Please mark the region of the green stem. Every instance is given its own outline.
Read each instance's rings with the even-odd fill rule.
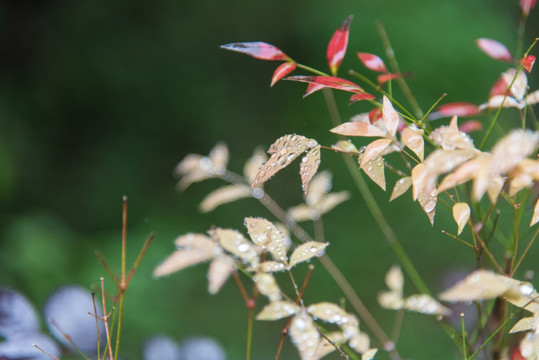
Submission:
[[[254,308],[249,308],[248,315],[247,339],[246,352],[246,360],[250,360],[251,358],[252,338],[253,331],[254,313]]]

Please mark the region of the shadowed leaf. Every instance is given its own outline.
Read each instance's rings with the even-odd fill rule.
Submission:
[[[330,70],[333,75],[336,75],[339,67],[345,55],[348,43],[350,22],[354,16],[350,15],[344,21],[341,25],[335,32],[332,37],[328,45],[327,52],[327,59]]]
[[[279,49],[273,45],[263,42],[236,42],[238,43],[233,43],[222,45],[220,47],[227,50],[243,53],[256,58],[266,60],[279,60],[288,61],[291,59]]]
[[[244,166],[243,171],[244,177],[248,180],[249,184],[253,182],[260,168],[268,159],[265,151],[259,148],[254,151],[252,156],[247,160]]]

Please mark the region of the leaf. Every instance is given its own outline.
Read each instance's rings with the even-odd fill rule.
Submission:
[[[239,258],[250,265],[252,267],[256,267],[259,262],[259,256],[253,244],[246,239],[240,232],[232,229],[225,229],[217,228],[211,232],[212,237],[221,245],[221,247]]]
[[[247,217],[244,222],[246,228],[252,241],[257,245],[270,252],[275,260],[285,263],[287,261],[286,252],[287,251],[285,238],[281,231],[272,223],[266,219]]]
[[[249,184],[253,182],[260,168],[268,159],[266,155],[265,151],[259,148],[254,151],[252,156],[247,160],[244,166],[243,171],[244,177],[248,180]]]
[[[311,180],[316,173],[320,164],[321,153],[321,149],[320,144],[308,151],[307,153],[302,159],[300,166],[300,175],[302,182],[302,187],[305,194],[307,193]]]
[[[462,132],[468,134],[472,132],[479,131],[483,129],[482,123],[476,120],[471,120],[463,123],[464,124],[459,125],[458,129]]]
[[[360,168],[363,169],[373,160],[381,156],[382,152],[392,143],[392,139],[379,139],[372,142],[365,148],[363,158],[362,157]]]
[[[458,131],[458,127],[441,126],[430,133],[430,137],[434,143],[441,146],[444,150],[453,150],[457,149],[462,150],[474,150],[475,148],[473,141],[470,136],[459,130]]]
[[[353,136],[376,137],[384,137],[385,133],[377,127],[369,123],[363,122],[346,122],[330,130],[332,132],[340,135],[347,136]]]
[[[402,293],[404,282],[404,278],[401,270],[399,266],[395,265],[391,267],[391,268],[388,272],[385,277],[385,282],[389,289],[397,293]]]
[[[271,87],[278,81],[289,74],[296,69],[296,63],[294,62],[286,62],[277,67],[277,68],[274,72],[270,86]]]
[[[359,93],[355,94],[350,97],[349,104],[356,103],[354,102],[365,100],[371,100],[375,99],[375,96],[371,94],[365,93]]]
[[[404,308],[408,310],[425,314],[434,315],[442,315],[447,316],[451,314],[450,310],[442,305],[436,300],[429,295],[425,294],[421,294],[417,295],[413,295],[405,299],[404,304]]]
[[[480,113],[477,105],[471,103],[465,102],[454,102],[448,103],[442,105],[438,107],[436,114],[438,114],[442,117],[452,117],[456,115],[459,117],[474,116]]]
[[[535,330],[535,321],[534,317],[526,317],[521,319],[513,326],[509,332],[511,334],[523,331]]]
[[[457,235],[460,235],[464,227],[467,223],[470,217],[470,208],[468,204],[464,202],[457,202],[459,203],[455,203],[452,209],[453,217],[458,226],[458,228]]]
[[[490,173],[498,175],[505,174],[516,166],[535,151],[539,143],[539,133],[528,130],[517,129],[512,131],[501,139],[498,142],[492,149],[492,159],[490,162]]]
[[[370,349],[366,352],[362,354],[362,356],[361,360],[370,360],[374,359],[375,356],[378,350],[377,348],[372,348],[374,349]]]
[[[332,187],[332,174],[328,171],[322,171],[315,176],[312,180],[308,191],[305,197],[305,201],[308,206],[314,207],[323,199],[325,195],[329,193]]]
[[[522,12],[526,17],[535,5],[537,0],[520,0],[520,5]]]
[[[384,72],[384,73],[388,72],[387,68],[385,64],[381,58],[376,55],[368,53],[361,52],[357,52],[357,55],[359,59],[363,64],[365,66],[369,69],[378,72]]]
[[[389,99],[384,95],[383,100],[383,104],[382,111],[383,121],[386,128],[391,136],[394,136],[398,127],[399,123],[399,118],[398,114],[393,107]]]
[[[327,302],[322,302],[316,304],[310,305],[306,310],[315,318],[320,319],[326,322],[341,325],[348,322],[350,315],[343,310],[342,308],[335,304]]]
[[[398,310],[402,308],[404,304],[404,301],[402,297],[402,293],[394,291],[383,291],[378,294],[377,299],[380,305],[384,308],[394,310]]]
[[[221,48],[232,51],[243,53],[256,58],[266,60],[277,60],[290,61],[291,59],[278,48],[270,44],[263,42],[239,42],[235,43],[231,43],[220,46]]]
[[[254,275],[253,279],[258,290],[262,294],[269,298],[271,302],[276,302],[281,299],[281,292],[276,282],[274,277],[270,274],[264,273],[258,273]],[[285,316],[292,315],[289,314]],[[285,308],[288,309],[288,307]]]
[[[523,99],[526,93],[527,89],[527,77],[524,71],[518,71],[514,68],[510,68],[501,75],[507,85],[507,87],[511,86],[510,89],[510,95],[517,99],[519,101]]]
[[[205,170],[209,172],[214,175],[222,175],[226,170],[228,164],[229,158],[229,150],[225,143],[220,142],[213,148],[212,148],[209,154],[209,164],[205,164],[204,162],[201,162],[201,167]]]
[[[205,252],[198,249],[192,249],[188,250],[183,249],[177,250],[170,255],[159,265],[154,269],[153,276],[158,277],[170,274],[191,266],[210,260],[213,256],[213,252]]]
[[[527,55],[520,60],[520,63],[528,73],[531,73],[536,57],[532,55]]]
[[[415,130],[407,126],[401,133],[401,139],[404,144],[416,154],[422,162],[424,158],[424,141],[422,136]]]
[[[498,297],[510,289],[513,285],[510,278],[505,276],[499,275],[487,270],[477,270],[449,289],[440,294],[440,299],[447,301],[464,301],[487,300]]]
[[[341,191],[343,192],[330,193],[323,197],[320,201],[316,206],[317,212],[321,214],[325,214],[334,208],[338,205],[347,200],[350,199],[350,193],[347,191]]]
[[[348,43],[350,23],[353,17],[352,15],[349,15],[335,32],[332,37],[328,45],[327,52],[327,57],[328,63],[331,73],[335,76],[342,61],[345,55]]]
[[[396,182],[389,201],[392,201],[397,198],[404,194],[411,186],[412,184],[412,178],[410,177],[403,177]]]
[[[369,351],[370,345],[370,340],[367,334],[365,333],[358,333],[350,339],[349,344],[350,347],[356,351],[360,353],[365,353]]]
[[[355,145],[350,141],[344,140],[338,140],[336,144],[332,145],[332,149],[335,149],[340,151],[358,155],[359,151]]]
[[[274,142],[268,151],[272,155],[268,161],[263,165],[260,168],[251,186],[256,186],[262,184],[279,171],[287,166],[307,149],[315,147],[318,143],[314,140],[298,135],[285,135]]]
[[[195,233],[189,233],[179,237],[175,239],[174,243],[177,248],[183,248],[186,250],[190,250],[194,249],[209,253],[213,253],[215,249],[215,242],[209,237],[203,234]]]
[[[314,257],[319,257],[324,254],[325,249],[330,243],[325,243],[313,241],[309,241],[297,247],[292,254],[290,258],[290,263],[289,267],[291,268],[297,264],[308,260]]]
[[[495,40],[487,38],[480,38],[476,40],[476,45],[486,54],[493,59],[502,61],[511,62],[513,61],[513,57],[507,48],[501,43]]]
[[[380,86],[389,81],[392,80],[401,78],[407,75],[408,75],[409,77],[410,73],[405,74],[395,73],[387,73],[389,74],[384,74],[380,75],[377,77],[377,81]]]
[[[257,320],[276,320],[290,316],[296,314],[301,310],[300,306],[294,303],[287,301],[272,301],[262,309],[262,310],[256,317]]]
[[[227,280],[231,273],[235,270],[235,266],[233,261],[227,256],[222,255],[214,258],[214,259],[210,264],[208,272],[208,282],[209,280],[208,290],[210,294],[216,294]]]
[[[273,261],[264,261],[266,262],[262,262],[259,266],[259,270],[266,273],[277,272],[286,270],[286,266],[281,262]]]
[[[305,311],[300,311],[297,315],[293,317],[289,330],[289,333],[293,342],[300,354],[301,360],[313,360],[317,348],[320,341],[320,334],[312,319]]]
[[[386,184],[384,171],[384,167],[385,167],[383,158],[380,156],[364,164],[366,165],[361,167],[367,175],[373,181],[385,191],[386,189]],[[361,164],[363,165],[363,161]]]
[[[307,87],[307,89],[303,96],[303,98],[308,97],[306,96],[310,95],[315,92],[321,90],[327,86],[323,85],[322,85],[314,83],[309,83]]]
[[[333,88],[339,90],[357,93],[362,93],[363,89],[358,85],[350,81],[338,77],[328,76],[290,76],[283,79],[286,80],[302,82],[319,85],[325,87]]]
[[[314,221],[320,219],[320,214],[315,210],[311,208],[305,204],[299,204],[299,205],[289,208],[287,212],[289,216],[297,222],[301,222],[309,220],[313,220]]]
[[[210,212],[219,206],[225,204],[244,198],[247,198],[253,196],[253,189],[246,185],[237,185],[228,185],[217,189],[213,191],[205,197],[199,206],[200,211],[204,213]]]

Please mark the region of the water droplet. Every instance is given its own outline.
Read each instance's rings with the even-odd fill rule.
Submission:
[[[268,242],[269,240],[267,235],[266,234],[262,234],[258,236],[257,239],[258,242],[264,244]]]
[[[249,249],[249,245],[246,243],[242,243],[244,244],[240,244],[237,248],[239,252],[247,252]]]
[[[257,199],[261,199],[264,195],[264,191],[263,190],[259,188],[255,188],[253,191],[253,197]]]
[[[371,166],[370,165],[367,169],[367,171],[371,172],[372,170],[373,172],[373,167]]]
[[[286,157],[281,155],[281,156],[278,157],[277,161],[279,165],[284,166],[286,162]]]
[[[289,162],[293,161],[296,157],[297,156],[293,153],[290,153],[287,158],[288,162]]]
[[[309,160],[308,159],[307,157],[303,157],[301,161],[303,162],[301,163],[305,163]]]
[[[436,197],[437,195],[437,190],[433,190],[430,194],[431,197]]]

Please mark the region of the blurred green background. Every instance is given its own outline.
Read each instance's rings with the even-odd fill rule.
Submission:
[[[326,71],[325,51],[329,38],[347,15],[353,14],[348,55],[341,66],[341,75],[351,68],[375,78],[355,57],[355,51],[373,52],[385,58],[375,21],[380,20],[387,29],[402,71],[414,73],[408,82],[424,111],[445,92],[447,101],[485,102],[490,87],[507,65],[488,58],[473,43],[477,37],[491,37],[515,50],[519,12],[518,1],[484,0],[332,1],[304,0],[260,2],[239,0],[218,1],[47,1],[3,0],[0,13],[0,284],[19,289],[40,307],[51,292],[61,284],[76,283],[91,288],[106,274],[93,254],[98,248],[119,271],[122,195],[129,197],[128,255],[132,262],[150,231],[156,236],[128,291],[123,350],[124,358],[139,359],[143,339],[156,334],[167,334],[179,340],[192,335],[214,336],[225,348],[230,359],[243,359],[247,313],[233,281],[229,281],[218,296],[208,296],[205,264],[155,281],[150,273],[173,249],[173,238],[186,232],[203,232],[213,225],[242,229],[244,216],[271,216],[253,200],[243,200],[202,216],[196,208],[206,193],[221,185],[216,179],[192,186],[183,194],[175,191],[174,166],[188,153],[206,154],[218,140],[228,143],[232,156],[229,168],[239,172],[255,146],[267,146],[283,134],[296,133],[315,138],[328,147],[336,141],[321,92],[302,100],[303,84],[281,82],[269,89],[271,74],[278,63],[261,61],[219,49],[220,44],[239,41],[264,41],[274,44],[298,61]],[[394,314],[380,309],[374,297],[384,287],[383,276],[396,259],[373,221],[338,154],[323,153],[322,169],[334,171],[334,190],[351,189],[352,199],[326,216],[324,224],[330,246],[327,250],[386,330],[390,333]],[[435,294],[444,288],[443,274],[473,268],[474,255],[454,240],[440,235],[441,230],[456,231],[448,211],[440,207],[434,228],[416,204],[411,205],[410,193],[387,206],[388,195],[372,184],[371,188],[386,212],[402,244]],[[420,359],[454,359],[456,349],[433,318],[407,313],[398,346],[402,356]],[[302,201],[299,178],[293,165],[269,182],[266,189],[285,209]],[[255,323],[253,359],[273,359],[284,323]],[[338,301],[343,297],[321,266],[316,266],[305,301]],[[348,95],[335,93],[343,119],[370,109],[367,104],[347,105]],[[539,31],[537,9],[529,16],[525,48]],[[508,111],[502,122],[505,126],[518,127],[517,112]],[[537,269],[537,250],[532,251],[522,269]],[[282,359],[297,358],[296,351],[287,342]],[[417,291],[407,278],[406,294]],[[537,77],[529,80],[532,91],[538,88]]]

